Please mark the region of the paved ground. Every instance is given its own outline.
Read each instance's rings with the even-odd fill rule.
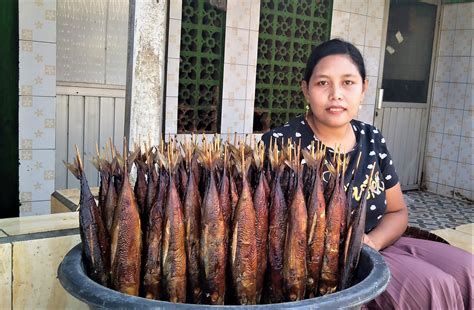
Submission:
[[[409,226],[418,227],[440,236],[452,245],[460,248],[474,254],[474,210],[473,203],[466,202],[423,191],[410,191],[404,193],[405,198],[409,211]]]
[[[408,191],[403,194],[409,210],[409,225],[425,229],[430,231],[438,229],[453,228],[463,224],[474,223],[474,209],[473,204],[451,198],[441,196],[437,194],[421,191]]]

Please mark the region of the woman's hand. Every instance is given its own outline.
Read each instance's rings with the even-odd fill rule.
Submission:
[[[373,241],[370,237],[369,235],[365,234],[364,233],[363,239],[363,243],[364,243],[374,249],[378,251],[381,249],[373,242]]]
[[[364,237],[364,243],[365,243],[377,250],[381,250],[397,241],[406,229],[408,221],[408,212],[399,183],[386,191],[386,195],[387,207],[384,215],[376,227],[366,235]]]

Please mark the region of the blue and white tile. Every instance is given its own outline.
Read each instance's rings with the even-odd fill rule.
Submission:
[[[348,41],[349,41],[354,44],[359,45],[363,45],[365,41],[365,33],[366,32],[361,29],[366,29],[367,20],[367,16],[366,15],[362,15],[351,13],[350,15],[349,32]]]
[[[246,100],[245,103],[244,123],[244,133],[248,133],[252,134],[253,132],[253,128],[254,108],[254,100]]]
[[[166,105],[165,126],[165,134],[176,134],[177,132],[178,114],[178,97],[166,97]]]
[[[453,161],[457,161],[458,159],[460,147],[460,136],[449,135],[445,134],[444,136],[443,134],[443,140],[441,154],[441,159],[446,160]]]
[[[246,65],[228,64],[224,64],[224,70],[223,95],[223,99],[246,99],[247,73],[248,66]]]
[[[372,47],[365,47],[364,52],[364,56],[365,62],[367,75],[374,76],[378,76],[379,67],[380,59],[380,48]]]
[[[169,22],[169,27],[168,48],[168,57],[171,58],[179,58],[180,56],[181,31],[181,20],[174,19],[170,19]]]
[[[55,149],[55,115],[56,111],[55,102],[55,97],[20,96],[19,119],[19,149]]]
[[[473,186],[474,184],[474,169],[473,171],[474,165],[463,163],[458,163],[457,166],[457,171],[456,176],[455,187],[471,191],[474,190]]]
[[[260,12],[260,0],[252,0],[251,2],[250,21],[250,30],[259,32]]]
[[[45,200],[41,201],[37,201],[27,202],[21,203],[20,210],[20,217],[29,216],[41,215],[50,214],[51,212],[51,204],[50,200]]]
[[[440,82],[435,82],[434,86],[433,99],[433,105],[434,107],[438,107],[445,108],[448,102],[448,98],[450,83]]]
[[[460,149],[459,153],[458,162],[474,165],[473,155],[474,151],[474,138],[472,137],[461,137],[460,140]]]
[[[47,96],[56,96],[56,44],[50,43],[36,42],[20,41],[19,64],[19,79],[20,95]],[[22,91],[27,88],[32,92],[26,91]]]
[[[367,15],[372,17],[383,18],[384,16],[385,1],[383,0],[369,0],[368,3],[368,8]]]
[[[429,124],[429,131],[433,132],[442,133],[444,132],[444,128],[445,120],[446,109],[442,108],[432,107],[431,112]]]
[[[455,198],[469,202],[471,202],[471,205],[474,198],[474,191],[465,190],[463,189],[455,188]]]
[[[457,168],[457,161],[441,160],[440,163],[440,170],[438,180],[438,184],[447,186],[454,187],[455,183]]]
[[[248,66],[247,69],[247,76],[246,95],[246,99],[248,100],[252,100],[252,102],[255,98],[256,82],[256,66]]]
[[[18,2],[19,28],[19,40],[29,40],[54,43],[56,42],[56,0],[27,0]]]
[[[470,56],[471,54],[471,44],[473,40],[474,36],[474,30],[462,29],[464,30],[457,30],[455,31],[453,52],[453,56]]]
[[[449,186],[442,184],[438,184],[437,188],[437,192],[436,193],[443,196],[449,197],[453,197],[454,186]]]
[[[441,31],[439,48],[438,49],[438,56],[453,56],[453,51],[455,35],[455,31],[453,30],[445,30]]]
[[[170,1],[170,11],[169,16],[170,14],[170,19],[174,19],[181,20],[182,18],[182,0],[172,0],[174,1]]]
[[[252,29],[249,33],[249,46],[248,59],[247,64],[250,66],[256,66],[257,64],[258,50],[258,45],[259,35],[258,31],[252,31]]]
[[[166,96],[169,97],[178,97],[179,87],[179,72],[180,60],[178,59],[172,58],[168,58],[167,76],[166,91]]]
[[[240,133],[244,132],[245,104],[246,104],[245,100],[222,99],[221,133],[233,133],[235,132]]]
[[[249,30],[250,28],[250,20],[251,14],[252,0],[227,0],[226,26],[227,27],[239,28]]]
[[[367,17],[367,22],[365,40],[365,46],[381,48],[381,43],[383,27],[383,20],[380,18],[373,17]]]
[[[345,39],[348,38],[349,34],[350,16],[351,15],[349,12],[345,12],[337,10],[334,10],[333,13],[332,17],[331,34],[331,38],[341,38]]]
[[[367,15],[368,7],[368,0],[352,0],[350,3],[350,7],[351,13],[353,13],[363,15]]]
[[[456,29],[473,29],[473,19],[474,5],[473,1],[468,3],[461,3],[457,5]]]
[[[377,82],[377,77],[375,76],[369,76],[367,75],[366,77],[368,81],[368,88],[367,88],[363,102],[363,105],[375,105],[376,103]]]
[[[440,82],[449,82],[450,80],[452,57],[440,56],[442,57],[438,57],[436,72],[435,81]]]
[[[449,83],[449,90],[447,104],[447,108],[460,109],[462,110],[464,108],[465,98],[467,88],[468,84],[462,83]]]
[[[367,105],[363,104],[365,105],[361,105],[358,114],[357,119],[365,123],[373,125],[374,113],[375,105]]]
[[[226,30],[225,49],[224,62],[228,64],[248,65],[249,49],[249,30],[236,28],[227,27]]]
[[[468,82],[471,57],[453,57],[451,66],[450,81],[451,82],[462,83],[466,83]]]
[[[442,146],[443,133],[429,132],[428,133],[427,151],[427,156],[436,157],[436,158],[440,158],[441,154]]]
[[[433,193],[435,193],[437,192],[437,188],[438,184],[433,182],[425,181],[423,181],[423,183],[426,189],[426,191]]]
[[[456,27],[457,7],[457,5],[452,4],[442,5],[442,11],[443,9],[442,16],[442,22],[441,29],[444,30],[454,30]]]
[[[424,181],[432,182],[436,183],[438,180],[440,163],[440,159],[439,158],[429,157],[429,156],[425,158],[424,165],[425,167],[423,171],[424,171]]]
[[[462,120],[462,124],[461,135],[465,137],[474,137],[474,123],[474,111],[472,110],[465,110],[463,111]]]
[[[463,118],[463,110],[449,109],[447,109],[446,114],[444,129],[444,133],[446,134],[453,135],[458,135],[458,137],[461,133],[462,124]]]
[[[474,104],[472,95],[473,93],[474,84],[468,84],[466,90],[465,100],[464,107],[465,110],[473,110]]]
[[[350,13],[351,7],[351,0],[334,0],[333,3],[333,12],[336,11],[342,11]]]
[[[50,195],[54,192],[55,172],[55,150],[20,150],[19,184],[20,198],[20,202],[28,202],[40,200],[50,200]]]

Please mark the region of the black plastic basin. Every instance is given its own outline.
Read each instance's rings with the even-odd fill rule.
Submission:
[[[384,291],[390,279],[390,272],[385,262],[379,253],[367,246],[363,246],[355,278],[356,284],[347,289],[325,296],[293,302],[250,306],[218,306],[187,304],[180,304],[148,299],[127,295],[102,286],[90,279],[86,274],[83,267],[81,256],[81,243],[72,248],[64,258],[58,269],[58,276],[61,284],[70,294],[87,304],[92,308],[97,309],[142,309],[146,308],[163,309],[277,309],[285,308],[312,309],[358,309],[362,305],[373,299]]]

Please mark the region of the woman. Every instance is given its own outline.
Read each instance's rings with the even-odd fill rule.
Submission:
[[[445,244],[423,240],[401,237],[407,226],[408,213],[396,172],[384,138],[376,128],[360,121],[354,120],[368,87],[363,59],[359,51],[352,44],[335,39],[326,42],[315,48],[309,58],[301,87],[309,107],[307,115],[293,119],[282,127],[276,128],[263,135],[262,139],[267,145],[272,137],[278,141],[285,141],[289,138],[299,142],[302,148],[308,147],[313,140],[318,140],[328,147],[328,152],[332,152],[335,145],[339,146],[351,157],[347,171],[355,173],[354,189],[352,195],[353,201],[360,201],[361,194],[367,185],[370,172],[375,164],[374,177],[370,186],[364,243],[381,252],[389,267],[392,276],[386,291],[370,303],[368,308],[395,309],[472,309],[472,255],[457,248]],[[362,153],[359,165],[355,170],[358,153]],[[348,172],[346,183],[352,178]]]

